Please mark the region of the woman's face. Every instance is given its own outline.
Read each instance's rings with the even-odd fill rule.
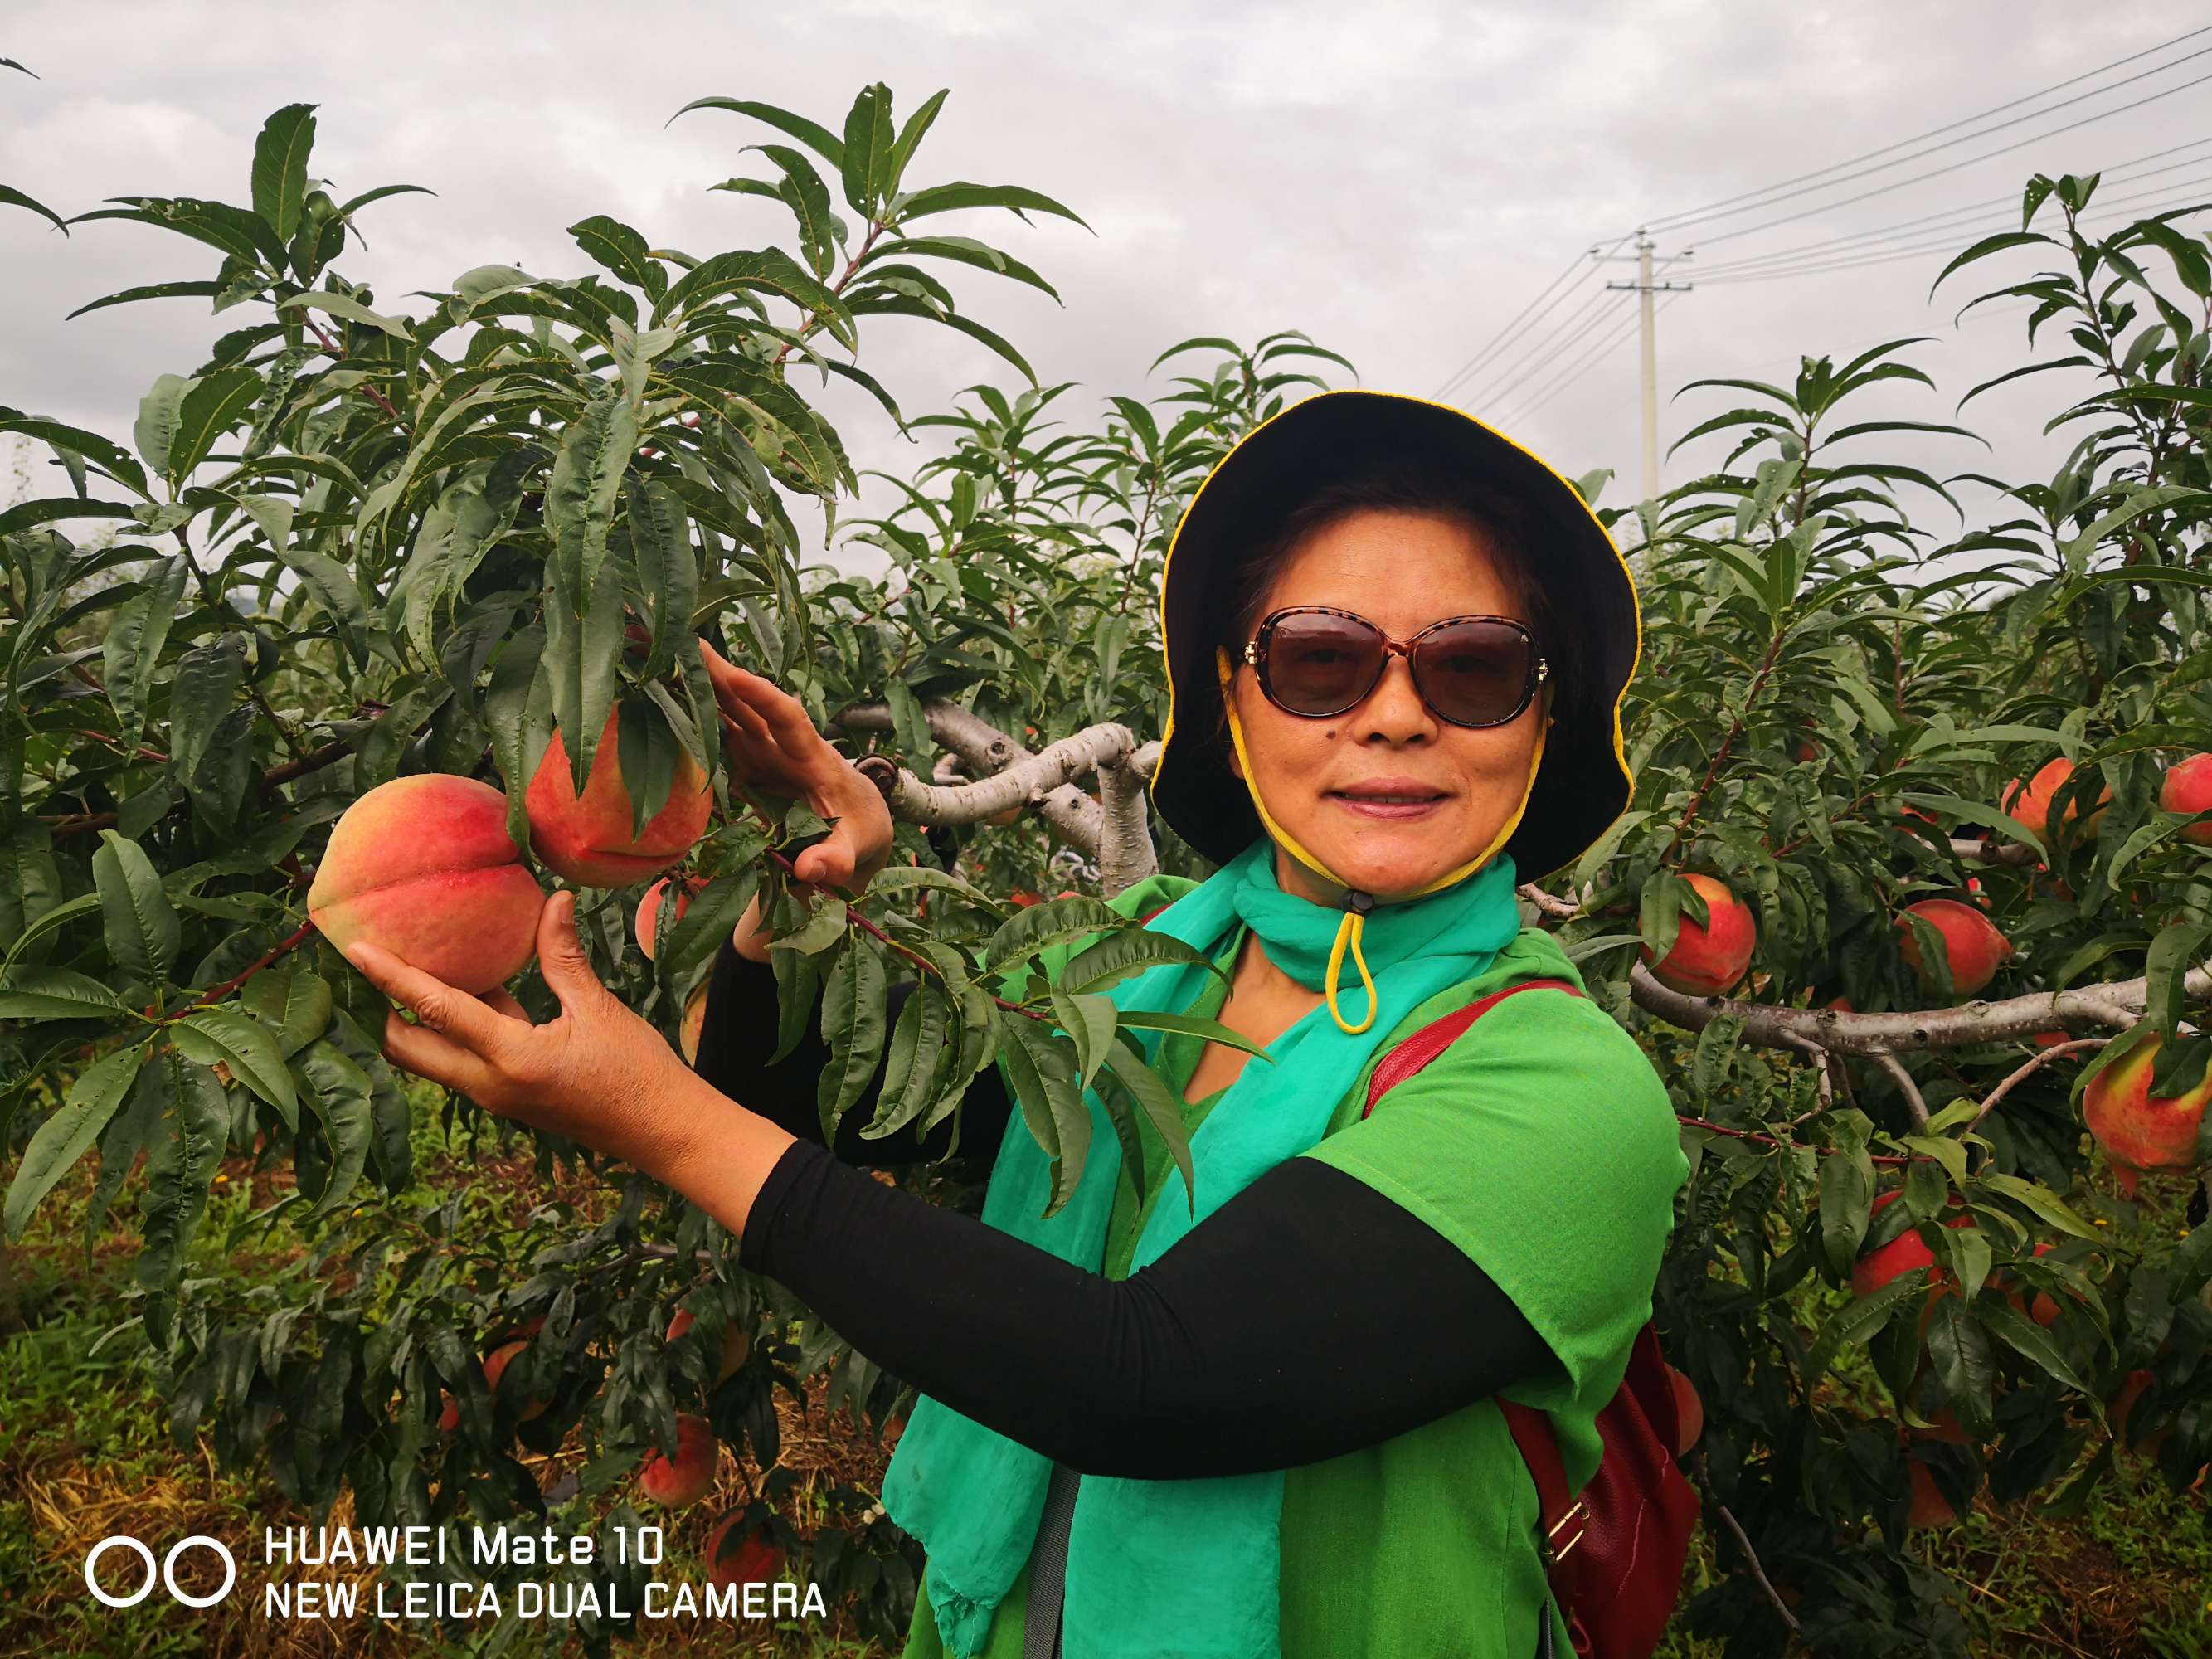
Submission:
[[[1231,691],[1259,792],[1274,821],[1327,868],[1384,902],[1407,896],[1488,848],[1522,802],[1548,695],[1503,726],[1473,729],[1440,720],[1419,697],[1407,659],[1393,653],[1375,690],[1346,714],[1319,719],[1292,715],[1267,701],[1252,669],[1235,655]],[[1296,605],[1326,605],[1362,615],[1400,642],[1445,617],[1478,613],[1527,620],[1486,543],[1459,521],[1425,513],[1362,508],[1325,525],[1291,548],[1259,614]],[[1275,866],[1279,887],[1317,902],[1337,903],[1343,896],[1279,844]],[[1416,808],[1362,805],[1347,791],[1384,789],[1429,798]],[[1231,769],[1245,775],[1231,749]]]

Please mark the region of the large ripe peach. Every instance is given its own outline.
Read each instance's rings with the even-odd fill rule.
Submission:
[[[1674,1449],[1679,1454],[1686,1454],[1701,1437],[1704,1417],[1701,1398],[1686,1376],[1669,1364],[1665,1367],[1673,1388],[1676,1405],[1678,1426],[1677,1444]]]
[[[707,1419],[693,1413],[679,1413],[677,1419],[678,1449],[673,1460],[657,1453],[647,1462],[640,1475],[640,1487],[646,1498],[668,1507],[683,1507],[700,1500],[712,1490],[718,1470],[720,1446]]]
[[[520,972],[531,961],[544,894],[507,830],[507,798],[501,791],[471,778],[444,773],[397,777],[369,790],[345,811],[333,829],[307,900],[310,920],[342,955],[363,939],[462,991],[490,991]]]
[[[1911,1499],[1906,1523],[1910,1528],[1942,1528],[1956,1524],[1960,1518],[1938,1488],[1926,1463],[1908,1458],[1907,1465]]]
[[[1953,900],[1926,899],[1906,907],[1906,914],[1917,915],[1936,927],[1943,939],[1957,995],[1973,996],[1989,984],[2002,963],[2014,952],[2009,940],[1974,907]],[[1931,968],[1923,961],[1917,935],[1900,914],[1896,924],[1900,934],[1900,953],[1917,975],[1923,989],[1935,990]]]
[[[2212,811],[2212,753],[2197,753],[2185,759],[2167,770],[2160,785],[2160,806],[2165,811],[2197,814]],[[2181,832],[2184,839],[2200,845],[2212,845],[2212,818],[2186,825]]]
[[[2149,1091],[2161,1038],[2154,1033],[2101,1071],[2089,1083],[2083,1095],[2084,1120],[2091,1134],[2107,1156],[2124,1193],[2133,1198],[2140,1175],[2146,1170],[2191,1170],[2197,1168],[2199,1130],[2208,1099],[2212,1099],[2212,1069],[2179,1097],[2153,1097]]]
[[[1654,977],[1670,988],[1686,994],[1706,996],[1725,994],[1741,980],[1756,944],[1756,925],[1751,908],[1739,901],[1726,883],[1705,874],[1689,873],[1686,878],[1707,902],[1710,924],[1701,927],[1686,911],[1680,915],[1677,939],[1665,957],[1654,963],[1649,945],[1638,947]]]
[[[1899,1275],[1919,1267],[1929,1267],[1929,1284],[1942,1292],[1950,1275],[1936,1261],[1933,1251],[1915,1229],[1909,1229],[1890,1242],[1873,1250],[1854,1263],[1850,1278],[1854,1293],[1862,1298],[1871,1295]],[[1895,1188],[1875,1197],[1869,1215],[1877,1213],[1903,1194]],[[1970,1228],[1977,1224],[1970,1215],[1962,1215],[1945,1221],[1946,1227]],[[1950,1201],[1955,1205],[1960,1201],[1954,1194]]]
[[[568,753],[557,729],[525,794],[533,852],[550,870],[580,885],[610,888],[633,885],[659,873],[690,851],[706,829],[714,799],[706,775],[687,752],[679,758],[667,801],[636,836],[632,836],[633,800],[623,784],[619,759],[619,708],[609,710],[581,798],[573,790]]]
[[[715,1380],[717,1384],[726,1380],[742,1367],[749,1353],[749,1338],[734,1322],[725,1326],[719,1371]],[[665,1340],[672,1344],[687,1334],[696,1322],[694,1316],[687,1310],[679,1310],[672,1318]]]
[[[634,933],[641,950],[647,960],[653,960],[659,908],[671,882],[665,878],[652,885],[640,900],[635,917]],[[694,878],[685,881],[677,894],[675,916],[680,921],[693,897],[708,884],[704,879]]]
[[[741,1510],[725,1517],[709,1534],[704,1550],[710,1583],[719,1586],[773,1582],[782,1575],[786,1554],[763,1528],[750,1528],[732,1537],[732,1528],[744,1518]]]
[[[2008,786],[2001,802],[2002,809],[2048,843],[2053,839],[2047,818],[2051,799],[2074,771],[2074,764],[2062,756],[2051,761],[2037,771],[2023,787],[2017,779]],[[2057,839],[2063,842],[2094,836],[2104,815],[2104,805],[2112,798],[2108,784],[2100,794],[2096,809],[2077,822],[2077,805],[2070,804],[2057,829]]]

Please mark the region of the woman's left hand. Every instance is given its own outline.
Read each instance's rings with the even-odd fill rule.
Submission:
[[[680,1103],[701,1098],[695,1074],[653,1027],[605,988],[592,970],[575,930],[574,894],[560,890],[548,898],[541,913],[536,945],[541,972],[560,1004],[560,1017],[538,1025],[504,988],[477,995],[464,992],[366,942],[356,942],[347,957],[387,998],[415,1013],[420,1024],[407,1024],[396,1009],[386,1018],[384,1052],[397,1066],[465,1094],[489,1111],[575,1140],[652,1173],[658,1173],[680,1153],[696,1126],[684,1122]]]

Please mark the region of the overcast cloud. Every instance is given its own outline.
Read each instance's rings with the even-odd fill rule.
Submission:
[[[952,93],[908,179],[1022,183],[1064,200],[1094,228],[984,214],[939,222],[1000,242],[1056,284],[1065,305],[975,270],[954,273],[963,306],[1020,345],[1044,380],[1081,381],[1070,400],[1160,387],[1146,366],[1176,338],[1298,328],[1354,361],[1365,385],[1428,395],[1593,241],[1876,149],[2212,24],[2212,7],[2148,0],[2093,9],[2063,0],[1865,0],[1846,6],[1697,3],[1019,5],[1000,0],[815,0],[805,6],[361,4],[343,10],[239,3],[15,3],[0,26],[0,50],[41,78],[0,71],[0,179],[70,215],[124,193],[246,199],[252,137],[269,111],[295,100],[319,104],[316,168],[346,194],[397,181],[434,188],[368,209],[368,251],[343,263],[390,309],[483,262],[568,275],[590,268],[562,227],[602,211],[697,253],[786,238],[781,209],[705,188],[766,163],[742,149],[776,135],[726,112],[671,113],[707,94],[775,101],[836,128],[858,88],[886,80],[902,116],[941,86]],[[138,398],[158,373],[188,371],[235,319],[178,299],[63,319],[87,300],[137,283],[212,276],[214,255],[153,228],[101,222],[64,238],[27,213],[0,208],[0,400],[127,439]],[[1943,391],[1885,392],[1868,410],[1940,422],[1969,386],[2024,359],[2019,307],[1952,314],[1987,283],[1963,274],[1925,300],[1942,254],[1856,270],[1698,289],[1659,319],[1662,398],[1699,375],[1785,375],[1800,351],[1846,354],[1885,337],[1935,335],[1911,355]],[[2032,171],[2087,171],[2212,136],[2212,82],[1870,200],[1700,250],[1667,277],[2015,193]],[[1614,466],[1609,503],[1636,493],[1638,362],[1632,335],[1560,386],[1603,333],[1591,333],[1503,396],[1486,374],[1451,394],[1571,473]],[[1920,439],[1890,453],[1936,471],[2043,477],[2069,442],[2039,430],[2063,390],[2057,375],[1977,400],[1961,418],[1994,446]],[[861,359],[914,414],[941,405],[966,383],[1019,378],[975,343],[919,321],[869,319]],[[2212,56],[1854,185],[1658,239],[1662,252],[1927,170],[2212,74]],[[823,395],[859,464],[902,470],[915,456],[878,409],[840,384]],[[1727,394],[1699,391],[1662,409],[1665,441],[1726,405]],[[1676,483],[1726,453],[1717,438],[1677,453],[1664,477]],[[2212,46],[2210,33],[2105,76],[2100,86]],[[2137,187],[2183,186],[2212,173],[2210,151]],[[1954,520],[1932,502],[1923,521],[1942,532]]]

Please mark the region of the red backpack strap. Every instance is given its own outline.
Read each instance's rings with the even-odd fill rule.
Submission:
[[[1361,1115],[1364,1120],[1385,1092],[1421,1069],[1443,1051],[1474,1022],[1504,999],[1531,989],[1558,988],[1578,998],[1585,994],[1568,981],[1557,979],[1532,979],[1515,983],[1437,1018],[1395,1045],[1377,1065],[1370,1077],[1367,1101]]]

